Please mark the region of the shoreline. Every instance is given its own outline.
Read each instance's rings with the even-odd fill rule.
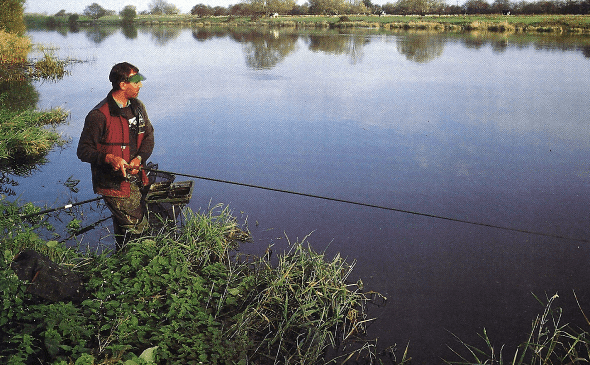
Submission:
[[[145,15],[138,15],[133,21],[132,26],[174,26],[207,27],[256,27],[345,29],[404,30],[425,30],[439,32],[459,32],[482,31],[502,33],[576,34],[585,35],[590,33],[590,16],[586,15],[432,15],[425,16],[411,15],[387,15],[383,16],[369,15],[319,16],[315,15],[297,16],[260,17],[236,16],[202,17],[190,15],[163,16]],[[25,14],[24,18],[28,28],[49,27],[73,27],[118,26],[122,24],[121,18],[115,15],[102,17],[96,20],[82,16],[74,23],[69,23],[67,17],[59,17],[35,14]]]

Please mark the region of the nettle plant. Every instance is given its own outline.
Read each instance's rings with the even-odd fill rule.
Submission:
[[[186,211],[185,225],[178,231],[163,232],[131,242],[124,251],[98,254],[69,249],[53,240],[49,245],[34,233],[40,226],[22,221],[18,216],[24,209],[5,203],[4,208],[0,286],[3,301],[0,310],[0,362],[11,364],[33,363],[74,364],[140,364],[144,363],[179,364],[271,364],[313,364],[323,362],[327,347],[337,347],[344,341],[363,332],[366,321],[365,304],[371,299],[362,292],[361,284],[346,282],[353,267],[337,256],[331,261],[300,243],[292,244],[290,251],[279,257],[274,267],[267,258],[242,259],[233,255],[239,244],[235,237],[246,237],[227,207],[218,206],[203,214]],[[28,283],[23,283],[10,268],[14,256],[25,248],[31,248],[50,257],[52,261],[75,272],[82,279],[84,294],[77,300],[60,302],[43,300],[27,292]]]

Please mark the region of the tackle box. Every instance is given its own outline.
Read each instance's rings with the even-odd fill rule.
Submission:
[[[162,182],[154,183],[150,186],[145,198],[147,203],[169,203],[177,205],[183,204],[187,204],[190,200],[192,196],[193,186],[193,181],[185,181],[181,182]]]

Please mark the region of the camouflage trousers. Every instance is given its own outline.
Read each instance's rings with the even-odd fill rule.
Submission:
[[[129,240],[140,237],[149,227],[146,206],[142,192],[137,184],[132,183],[130,196],[122,198],[104,196],[104,201],[112,214],[114,231],[116,242],[116,250],[123,249]]]

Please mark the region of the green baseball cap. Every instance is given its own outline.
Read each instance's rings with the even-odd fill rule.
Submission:
[[[132,76],[127,78],[127,80],[126,81],[130,83],[136,83],[140,82],[144,80],[146,80],[145,75],[144,77],[141,73],[137,73]]]

